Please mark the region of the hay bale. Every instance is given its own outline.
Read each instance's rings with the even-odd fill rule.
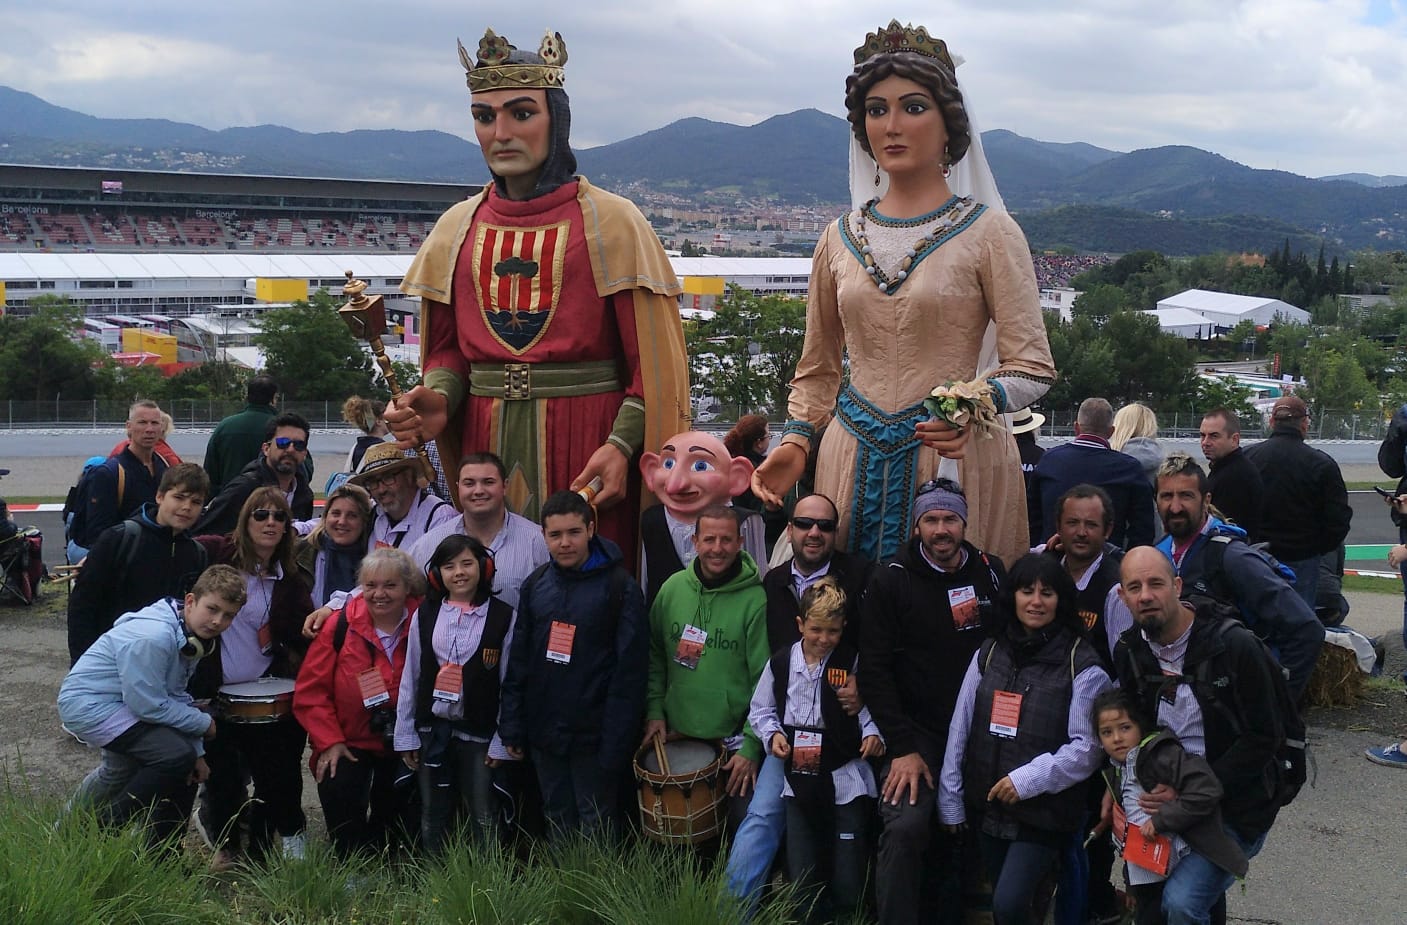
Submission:
[[[1312,707],[1344,707],[1356,705],[1363,692],[1363,675],[1359,668],[1355,652],[1339,646],[1326,644],[1322,647],[1305,693],[1305,702]]]

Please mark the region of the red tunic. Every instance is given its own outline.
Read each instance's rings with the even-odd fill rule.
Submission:
[[[535,485],[525,477],[521,455],[500,432],[503,399],[470,394],[465,400],[461,438],[462,452],[491,451],[500,454],[507,468],[509,507],[535,520],[541,503],[550,491],[566,489],[611,432],[624,397],[643,397],[632,292],[626,291],[605,299],[598,296],[583,230],[575,180],[541,197],[524,201],[505,200],[491,189],[475,216],[457,256],[452,291],[453,312],[426,312],[424,369],[448,368],[467,381],[475,363],[576,363],[614,359],[622,389],[581,396],[537,399],[543,470]],[[629,467],[628,499],[601,513],[600,532],[619,544],[629,564],[634,558],[640,477],[634,465]]]

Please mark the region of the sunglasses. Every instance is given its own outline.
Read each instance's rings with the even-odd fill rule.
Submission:
[[[814,527],[818,528],[824,533],[834,533],[838,527],[836,519],[825,518],[793,517],[790,522],[794,526],[801,531],[808,531]]]
[[[271,517],[278,523],[285,523],[288,519],[288,513],[282,510],[256,509],[251,514],[252,519],[257,522],[262,522],[266,521]]]
[[[277,448],[282,450],[290,447],[299,452],[306,451],[308,446],[309,441],[285,437],[275,437],[273,443]]]
[[[962,495],[962,489],[958,483],[948,478],[935,478],[927,481],[920,485],[916,492],[916,496],[940,490]]]

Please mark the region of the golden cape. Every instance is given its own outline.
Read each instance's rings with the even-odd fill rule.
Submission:
[[[669,437],[689,429],[691,408],[688,371],[682,326],[676,300],[683,290],[655,233],[637,207],[627,199],[592,186],[584,177],[579,177],[577,199],[584,221],[584,233],[598,295],[603,298],[632,289],[645,405],[645,429],[641,450],[657,451]],[[458,255],[486,191],[451,207],[438,221],[419,250],[400,286],[403,293],[422,298],[422,313],[451,310],[453,277]],[[438,439],[442,460],[457,460],[462,420],[457,412]],[[655,501],[647,488],[642,491],[642,507]],[[422,367],[425,359],[425,343],[422,339]],[[420,330],[425,328],[423,314]]]

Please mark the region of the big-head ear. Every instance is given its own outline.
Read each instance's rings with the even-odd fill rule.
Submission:
[[[730,460],[729,479],[729,497],[742,494],[750,487],[752,475],[755,467],[751,461],[744,457],[734,457]]]
[[[643,477],[644,484],[654,491],[654,479],[661,466],[661,454],[650,452],[643,452],[638,464]]]

